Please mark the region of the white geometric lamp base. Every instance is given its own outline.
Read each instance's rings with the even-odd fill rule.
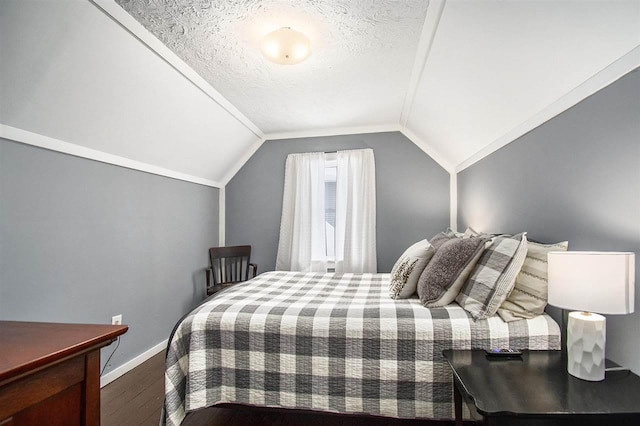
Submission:
[[[578,378],[589,381],[602,381],[605,377],[605,357],[606,323],[605,317],[600,315],[586,312],[571,312],[568,319],[567,334],[567,346],[568,362],[567,369],[570,374]]]

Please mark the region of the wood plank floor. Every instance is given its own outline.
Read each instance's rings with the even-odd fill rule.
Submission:
[[[136,425],[158,425],[162,406],[164,401],[164,365],[165,353],[161,352],[106,386],[101,391],[101,425],[105,426]]]
[[[101,422],[102,426],[139,425],[158,425],[164,398],[164,352],[162,352],[101,389]],[[183,426],[241,426],[258,424],[262,426],[292,426],[296,425],[317,426],[444,426],[453,425],[453,422],[426,421],[352,416],[285,410],[266,409],[242,407],[214,407],[193,413],[183,422]]]

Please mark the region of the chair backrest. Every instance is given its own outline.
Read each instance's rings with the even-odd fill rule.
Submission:
[[[244,245],[242,246],[216,247],[209,249],[209,254],[212,271],[214,285],[225,284],[230,284],[248,280],[249,278],[249,268],[251,252],[251,245]]]

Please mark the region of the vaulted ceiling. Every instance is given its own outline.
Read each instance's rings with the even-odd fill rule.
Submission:
[[[123,8],[249,118],[263,133],[277,137],[293,132],[332,128],[398,125],[406,128],[436,151],[444,164],[458,165],[526,121],[629,52],[640,44],[640,1],[558,1],[382,0],[253,0],[204,2],[197,0],[152,1],[144,0],[116,0]],[[308,60],[296,66],[283,66],[266,61],[259,50],[260,42],[266,33],[288,25],[309,35],[314,51]]]
[[[458,170],[510,142],[640,65],[640,1],[500,0],[88,0],[38,2],[31,0],[3,0],[0,26],[1,80],[0,124],[6,129],[22,129],[71,144],[67,152],[89,150],[120,158],[122,164],[133,161],[150,169],[157,168],[222,186],[265,140],[291,137],[399,130],[450,171]],[[305,33],[311,40],[312,54],[306,61],[294,66],[272,64],[261,55],[258,44],[266,33],[287,25]]]

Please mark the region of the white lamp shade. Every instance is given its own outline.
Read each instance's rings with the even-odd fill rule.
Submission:
[[[565,309],[578,310],[608,314],[626,314],[634,312],[635,268],[635,253],[619,252],[575,252],[548,252],[548,304]]]

